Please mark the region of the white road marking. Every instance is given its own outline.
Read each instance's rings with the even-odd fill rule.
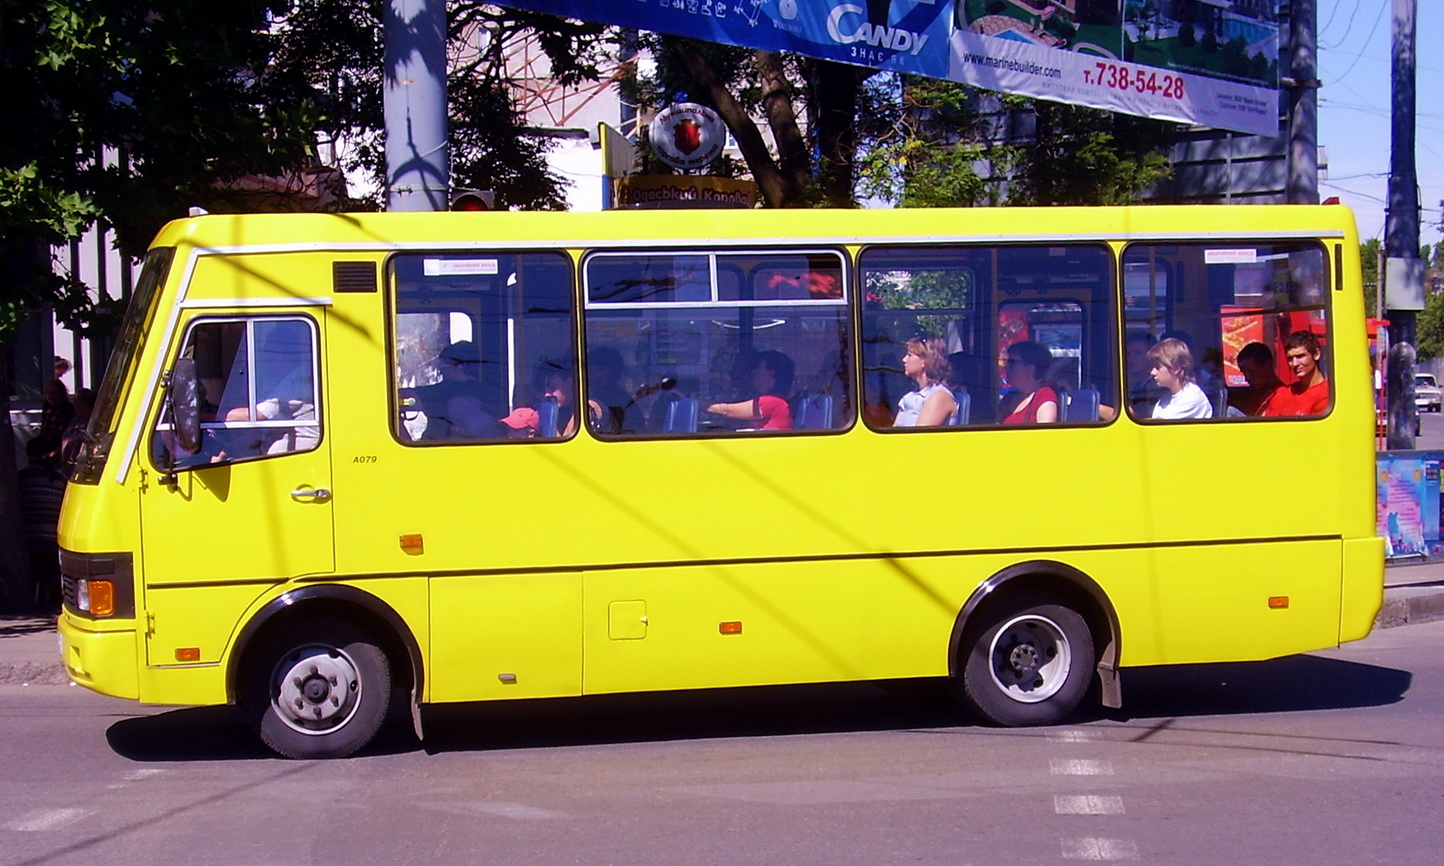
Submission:
[[[1136,843],[1129,840],[1087,837],[1061,840],[1063,858],[1073,860],[1108,861],[1139,860],[1139,853]]]
[[[64,808],[32,811],[4,825],[4,829],[19,832],[41,832],[57,830],[74,823],[92,814],[92,810],[73,808]]]
[[[1114,775],[1114,769],[1111,761],[1105,760],[1075,759],[1051,759],[1050,764],[1050,770],[1053,775],[1096,776],[1104,775],[1109,776]]]
[[[420,803],[425,808],[456,814],[465,815],[488,814],[503,818],[532,820],[553,819],[569,817],[566,813],[529,806],[522,804],[506,802],[473,802],[469,803]]]
[[[1097,731],[1082,729],[1067,729],[1048,732],[1049,739],[1055,743],[1066,744],[1073,744],[1093,742],[1101,739],[1101,734]]]
[[[1055,813],[1061,815],[1123,815],[1125,811],[1122,797],[1097,795],[1055,795]]]

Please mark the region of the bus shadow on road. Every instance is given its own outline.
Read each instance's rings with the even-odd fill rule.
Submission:
[[[1098,717],[1119,720],[1286,712],[1383,706],[1400,702],[1411,686],[1413,676],[1406,671],[1311,655],[1299,655],[1259,662],[1219,663],[1131,669],[1122,672],[1124,707],[1120,710],[1101,710]]]
[[[403,711],[361,755],[387,755],[424,750],[430,754],[690,740],[918,730],[985,730],[952,700],[941,680],[901,680],[884,682],[761,687],[481,703],[431,705],[423,708],[424,743],[417,744]],[[1092,705],[1073,716],[1072,723],[1291,712],[1382,706],[1400,702],[1412,683],[1409,672],[1354,662],[1311,656],[1293,656],[1269,661],[1130,669],[1123,673],[1124,709],[1110,710]],[[121,756],[138,761],[256,760],[274,758],[232,708],[181,709],[116,722],[106,732],[112,748]]]

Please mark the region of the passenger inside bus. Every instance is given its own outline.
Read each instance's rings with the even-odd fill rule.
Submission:
[[[542,398],[558,407],[554,434],[565,438],[574,435],[579,425],[576,410],[576,397],[575,376],[567,369],[558,368],[554,364],[548,363],[549,370],[546,374],[546,382]],[[589,422],[594,430],[604,420],[605,413],[602,407],[597,401],[588,399]]]
[[[504,414],[488,404],[483,398],[482,384],[479,380],[481,354],[477,346],[469,340],[461,340],[450,344],[442,350],[435,362],[441,376],[441,382],[402,390],[402,400],[413,399],[428,419],[421,441],[441,441],[458,439],[499,438],[502,434],[495,421]]]
[[[713,403],[706,408],[706,412],[730,419],[751,423],[746,429],[779,430],[792,430],[791,412],[786,396],[790,392],[794,375],[793,361],[782,352],[771,350],[756,354],[752,372],[752,390],[755,396],[750,399],[727,403]]]
[[[1187,345],[1181,339],[1165,338],[1149,350],[1148,357],[1152,365],[1151,373],[1154,379],[1166,392],[1153,407],[1150,417],[1156,420],[1205,419],[1213,417],[1212,407],[1207,396],[1194,380],[1195,375],[1192,355]]]
[[[1321,348],[1313,331],[1298,330],[1289,334],[1285,341],[1285,359],[1296,380],[1292,383],[1279,386],[1263,411],[1266,416],[1317,416],[1327,412],[1330,397],[1328,383],[1320,366]]]
[[[916,388],[900,397],[897,413],[893,421],[893,427],[921,427],[946,425],[952,421],[959,404],[948,384],[950,366],[944,341],[936,337],[917,336],[907,341],[902,361],[903,371],[915,384]]]
[[[1260,416],[1264,414],[1269,400],[1283,384],[1275,371],[1275,358],[1273,352],[1266,344],[1255,341],[1247,344],[1240,349],[1236,358],[1236,365],[1247,383],[1247,387],[1235,391],[1231,396],[1231,405],[1247,415]]]
[[[601,408],[601,417],[594,422],[594,430],[608,434],[637,433],[644,429],[646,422],[641,407],[623,384],[626,366],[621,353],[610,346],[598,346],[589,350],[587,357],[587,387],[589,400],[594,402]]]
[[[999,412],[1003,417],[1002,423],[1007,425],[1053,423],[1059,420],[1059,399],[1055,389],[1046,383],[1045,376],[1052,362],[1051,353],[1038,342],[1024,340],[1008,346],[1005,373],[1006,384],[1014,390],[1003,399]]]

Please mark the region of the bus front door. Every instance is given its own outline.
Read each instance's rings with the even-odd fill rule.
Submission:
[[[198,449],[188,453],[178,446],[169,408],[160,405],[151,433],[141,501],[143,591],[147,615],[147,656],[150,666],[216,663],[237,630],[239,617],[268,589],[293,580],[333,573],[334,561],[330,454],[323,431],[323,383],[320,376],[323,317],[286,312],[268,316],[249,313],[244,317],[197,317],[187,324],[178,357],[194,359],[197,371],[201,436]]]

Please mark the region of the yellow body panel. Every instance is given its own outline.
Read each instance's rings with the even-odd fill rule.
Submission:
[[[237,638],[266,605],[288,591],[329,584],[357,589],[398,614],[418,646],[426,701],[449,701],[946,674],[953,624],[980,584],[1019,562],[1043,560],[1078,570],[1098,585],[1118,622],[1122,666],[1265,658],[1362,637],[1379,605],[1383,550],[1373,534],[1372,405],[1357,257],[1333,251],[1358,249],[1351,216],[1343,208],[1150,208],[884,212],[542,214],[420,214],[209,217],[170,224],[155,243],[178,252],[118,421],[112,452],[99,484],[71,486],[61,523],[61,546],[76,553],[129,552],[135,554],[137,618],[100,625],[66,613],[61,630],[78,681],[103,692],[179,704],[225,702]],[[911,240],[1099,239],[1119,248],[1126,238],[1185,238],[1191,235],[1320,237],[1346,267],[1329,301],[1335,397],[1329,416],[1300,423],[1145,426],[1123,418],[1105,426],[1015,430],[979,429],[936,435],[885,435],[859,424],[829,435],[605,442],[585,434],[564,440],[420,448],[397,440],[386,291],[331,292],[333,262],[374,262],[385,286],[387,256],[402,249],[562,248],[576,261],[584,250],[621,244],[739,242],[861,246],[868,238]],[[314,451],[181,473],[174,485],[160,483],[147,446],[161,409],[161,375],[191,320],[260,311],[310,317],[320,334],[322,445]],[[326,486],[335,494],[323,503],[290,496],[297,485]],[[198,648],[199,663],[177,663],[183,648]]]

